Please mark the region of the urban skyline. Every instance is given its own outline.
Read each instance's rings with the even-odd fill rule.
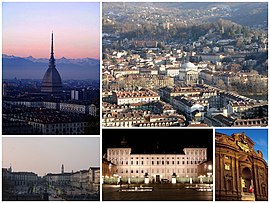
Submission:
[[[48,58],[49,47],[47,45],[49,33],[53,31],[57,39],[56,44],[57,50],[55,53],[56,58],[66,57],[67,58],[84,58],[88,57],[92,58],[99,59],[99,49],[100,23],[99,18],[100,4],[95,2],[85,2],[81,3],[65,2],[56,3],[52,2],[47,3],[43,2],[18,3],[12,2],[3,2],[3,54],[14,55],[24,57],[32,56],[36,58]],[[19,37],[18,36],[18,30],[20,30]]]
[[[102,126],[107,127],[210,127],[263,127],[268,126],[268,42],[267,3],[237,2],[140,2],[104,2],[102,6],[102,85],[104,94],[102,96]]]
[[[100,163],[99,138],[72,138],[68,137],[62,138],[51,138],[29,137],[19,138],[21,137],[13,138],[15,137],[9,138],[6,137],[2,139],[2,168],[9,168],[11,163],[12,170],[20,172],[20,171],[31,172],[37,173],[39,176],[43,176],[49,173],[61,173],[61,166],[63,163],[66,172],[77,171],[91,167],[99,167]]]

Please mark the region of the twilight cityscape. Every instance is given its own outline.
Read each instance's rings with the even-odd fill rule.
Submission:
[[[32,134],[39,135],[69,135],[100,134],[100,123],[99,114],[100,104],[99,99],[100,95],[99,66],[99,39],[100,33],[99,26],[99,3],[43,3],[3,3],[3,95],[3,128],[2,133],[5,135],[28,135]],[[18,33],[17,23],[25,24],[25,28]],[[34,18],[38,13],[38,23]],[[72,10],[73,16],[69,16]],[[26,11],[29,15],[23,15]]]
[[[25,137],[9,138],[6,137],[2,139],[3,158],[2,159],[2,200],[7,201],[27,201],[50,200],[54,201],[61,200],[66,200],[70,201],[75,200],[100,200],[100,142],[99,138],[33,138]]]
[[[103,155],[102,162],[102,200],[137,200],[150,201],[159,200],[207,200],[209,201],[213,200],[213,129],[103,129],[102,150]]]
[[[203,2],[199,3],[183,2],[152,2],[114,3],[105,2],[102,6],[102,52],[102,127],[168,127],[172,126],[187,127],[205,127],[209,126],[224,127],[263,127],[268,126],[268,2]]]

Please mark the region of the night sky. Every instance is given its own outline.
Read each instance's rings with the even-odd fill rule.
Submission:
[[[106,152],[106,148],[121,147],[121,142],[124,136],[128,147],[132,148],[132,153],[146,153],[169,154],[171,153],[176,154],[183,153],[183,148],[194,147],[205,147],[208,149],[207,153],[209,161],[213,159],[213,129],[103,129],[102,150],[103,156]]]

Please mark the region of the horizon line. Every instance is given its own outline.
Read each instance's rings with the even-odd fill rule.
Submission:
[[[31,57],[37,59],[50,59],[50,57],[46,58],[48,57],[34,57],[30,55],[28,56],[21,56],[10,54],[12,55],[8,54],[2,53],[2,57],[3,55],[16,57],[21,58],[26,58]],[[54,58],[57,59],[63,59],[61,58],[70,59],[82,59],[86,58],[98,60],[100,61],[100,58],[87,57],[73,58],[68,58],[64,56],[63,56],[59,58],[57,57]]]
[[[33,173],[38,175],[39,176],[45,176],[49,174],[61,174],[61,172],[57,173],[49,172],[46,173],[46,175],[40,175],[36,172],[32,171],[13,171],[13,168],[12,171],[12,172],[16,172],[14,173],[19,172],[20,174],[20,172],[24,173],[23,172]],[[81,169],[79,170],[78,170],[74,172],[73,171],[73,170],[70,172],[65,172],[64,170],[64,173],[72,173],[72,172],[75,173],[82,170],[88,170],[86,169]],[[100,166],[91,166],[88,168],[100,168]],[[2,169],[9,169],[9,167],[6,167],[2,166]],[[10,167],[12,168],[12,166]]]

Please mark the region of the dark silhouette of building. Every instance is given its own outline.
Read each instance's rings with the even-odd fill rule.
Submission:
[[[46,72],[43,78],[41,90],[41,92],[48,93],[61,93],[62,91],[62,82],[61,77],[59,73],[55,67],[55,62],[53,48],[53,34],[52,32],[51,50],[51,54],[49,62],[49,67]]]

